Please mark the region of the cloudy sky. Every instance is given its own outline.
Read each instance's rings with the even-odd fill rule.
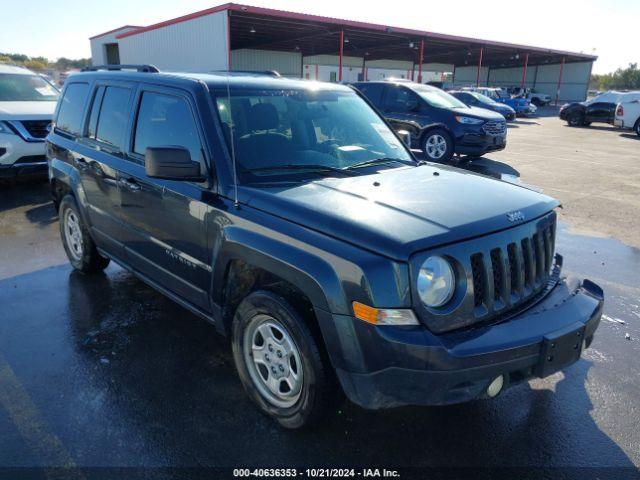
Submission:
[[[516,1],[489,0],[485,2],[474,0],[405,0],[401,2],[326,0],[308,2],[289,0],[251,0],[250,5],[267,7],[409,28],[579,52],[594,53],[600,57],[594,66],[594,73],[604,73],[632,62],[640,62],[640,50],[632,39],[637,37],[640,21],[640,0],[554,0]],[[125,24],[147,25],[224,3],[224,0],[33,0],[25,3],[3,0],[2,12],[3,24],[0,34],[0,51],[22,53],[33,56],[80,58],[90,56],[88,37]]]

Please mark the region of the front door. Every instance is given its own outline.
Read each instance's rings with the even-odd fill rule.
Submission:
[[[585,120],[591,122],[595,122],[612,123],[614,116],[615,112],[616,104],[608,102],[595,102],[586,106]]]
[[[407,130],[411,135],[412,141],[420,137],[421,127],[431,122],[429,108],[426,104],[417,94],[404,86],[391,84],[386,86],[383,101],[383,114],[389,123],[393,126],[394,130]]]
[[[212,271],[210,250],[207,246],[207,234],[205,220],[206,205],[202,200],[208,193],[207,186],[191,182],[163,180],[148,177],[145,172],[144,155],[147,147],[180,146],[187,148],[193,160],[200,162],[203,172],[205,167],[201,130],[198,126],[195,105],[188,95],[179,90],[155,87],[142,87],[137,96],[136,105],[137,111],[129,144],[128,161],[124,162],[118,174],[118,182],[121,193],[121,209],[127,232],[124,241],[127,260],[138,271],[182,298],[206,311],[210,308],[208,294]]]

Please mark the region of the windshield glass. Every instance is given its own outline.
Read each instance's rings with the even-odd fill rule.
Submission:
[[[0,74],[0,101],[55,101],[58,99],[59,91],[49,83],[41,77],[36,75],[14,74]]]
[[[423,85],[411,85],[411,89],[414,91],[431,106],[442,108],[468,108],[464,103],[448,93],[434,87],[430,87]]]
[[[229,104],[226,88],[215,91],[215,100],[225,136],[230,149],[232,137],[240,183],[273,180],[273,176],[305,176],[321,174],[352,173],[364,163],[382,159],[377,163],[387,167],[395,167],[414,162],[402,143],[370,107],[353,91],[343,91],[310,89],[250,89],[231,87]]]
[[[482,103],[490,105],[496,105],[497,102],[496,102],[492,99],[480,93],[476,92],[468,92],[475,98]]]

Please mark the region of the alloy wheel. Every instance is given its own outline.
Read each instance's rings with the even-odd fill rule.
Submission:
[[[425,146],[425,152],[430,158],[435,159],[439,159],[443,157],[446,152],[447,148],[447,143],[445,139],[442,135],[438,134],[433,134],[426,139]]]

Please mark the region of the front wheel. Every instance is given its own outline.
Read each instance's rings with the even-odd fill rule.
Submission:
[[[581,114],[577,113],[573,113],[569,115],[567,119],[567,123],[569,126],[576,127],[583,125],[583,118]]]
[[[60,203],[59,210],[59,220],[61,237],[66,254],[73,268],[84,273],[101,271],[107,267],[110,261],[99,253],[79,212],[79,209],[73,196],[67,194]]]
[[[640,136],[640,119],[639,117],[635,124],[634,129],[637,135]]]
[[[451,137],[444,129],[437,128],[429,131],[423,136],[422,149],[428,161],[443,162],[448,162],[454,154],[454,146]]]
[[[235,364],[242,384],[249,395],[262,411],[276,420],[284,427],[294,429],[315,424],[322,418],[327,408],[338,397],[330,366],[322,358],[319,346],[302,316],[284,299],[270,292],[258,291],[251,294],[242,301],[235,314],[233,325],[232,346]]]

